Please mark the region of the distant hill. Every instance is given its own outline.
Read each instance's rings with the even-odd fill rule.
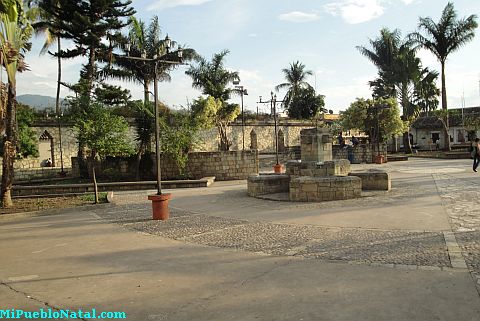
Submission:
[[[27,94],[23,94],[25,95],[18,95],[17,97],[17,101],[23,104],[29,105],[33,108],[40,110],[47,109],[45,108],[50,108],[54,109],[55,107],[55,97],[39,95]],[[61,99],[60,101],[61,105],[63,103],[63,99]]]

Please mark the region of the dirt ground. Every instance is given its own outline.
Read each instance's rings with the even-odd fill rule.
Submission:
[[[8,214],[15,213],[36,211],[50,209],[63,208],[67,208],[85,205],[93,204],[92,200],[86,200],[85,197],[52,197],[50,198],[27,198],[15,199],[13,200],[14,206],[11,208],[0,208],[0,214]]]

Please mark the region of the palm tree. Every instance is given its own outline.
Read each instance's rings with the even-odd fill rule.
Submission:
[[[11,9],[4,12],[0,13],[0,51],[2,67],[6,69],[8,79],[7,92],[7,100],[5,114],[5,134],[3,144],[2,183],[1,181],[0,197],[3,207],[10,207],[13,205],[11,197],[11,189],[13,184],[14,168],[14,163],[16,151],[17,138],[16,127],[16,73],[26,69],[23,59],[26,51],[30,49],[30,43],[28,42],[32,33],[32,29],[22,10],[22,1],[15,1],[13,6],[17,10],[12,10],[12,7],[5,9]]]
[[[36,35],[43,34],[45,35],[45,41],[40,52],[41,56],[47,53],[47,52],[57,57],[57,78],[56,101],[55,107],[57,116],[60,116],[60,91],[62,71],[62,66],[60,53],[62,50],[61,43],[61,39],[59,36],[59,20],[54,16],[43,10],[38,5],[42,0],[37,1],[32,1],[30,5],[37,5],[34,9],[35,13],[34,12],[36,22],[33,25]],[[48,50],[55,42],[57,46],[57,53],[55,54],[50,53]],[[56,0],[53,5],[60,6],[60,2]],[[47,2],[51,5],[52,1]]]
[[[299,93],[302,88],[312,88],[306,81],[307,76],[313,75],[313,72],[310,70],[305,70],[306,66],[300,62],[297,61],[290,64],[289,68],[282,69],[286,82],[278,85],[275,88],[276,91],[287,89],[287,92],[283,100],[283,104],[287,109],[288,107],[295,96]]]
[[[422,68],[420,59],[416,55],[416,49],[412,48],[412,44],[406,40],[401,40],[401,32],[397,29],[391,31],[384,27],[380,32],[380,36],[374,40],[370,40],[371,49],[359,45],[357,49],[377,66],[378,70],[378,78],[370,82],[374,97],[379,98],[395,97],[399,102],[403,110],[403,116],[405,120],[412,120],[419,115],[419,105],[414,101],[415,91],[422,81],[426,87],[426,82],[430,81],[429,85],[435,87],[435,77],[430,76],[425,79],[425,75],[429,72],[427,68]],[[404,144],[406,153],[411,152],[408,130],[404,134]],[[430,94],[435,93],[430,90]]]
[[[459,49],[474,38],[475,34],[475,30],[478,26],[476,21],[477,15],[471,15],[466,18],[458,19],[453,3],[449,2],[444,9],[437,24],[429,17],[420,17],[418,26],[419,32],[411,33],[408,38],[413,43],[428,50],[434,54],[441,64],[441,79],[442,87],[441,91],[442,99],[442,109],[447,111],[447,100],[445,72],[445,66],[448,56]],[[445,132],[445,140],[448,148],[450,151],[450,142],[448,132]],[[446,122],[448,126],[448,115]],[[424,34],[421,33],[423,30]]]
[[[231,144],[227,135],[227,125],[238,116],[239,110],[239,106],[235,104],[231,104],[227,103],[232,93],[238,93],[238,90],[228,87],[236,81],[240,81],[238,72],[233,72],[226,69],[224,65],[225,56],[229,53],[228,49],[223,51],[214,55],[211,62],[202,57],[197,58],[198,64],[189,68],[185,73],[191,77],[193,87],[201,90],[203,94],[209,96],[205,99],[200,98],[194,105],[197,105],[200,114],[211,108],[210,113],[213,117],[219,133],[220,139],[219,149],[223,151],[228,151]]]
[[[191,66],[185,73],[191,77],[193,81],[192,88],[200,89],[204,95],[211,96],[216,99],[220,99],[224,102],[230,99],[231,94],[236,91],[228,86],[234,82],[240,80],[238,72],[234,71],[233,72],[226,69],[224,65],[225,58],[229,51],[225,50],[214,55],[211,62],[202,57],[197,58],[198,62],[197,66]]]

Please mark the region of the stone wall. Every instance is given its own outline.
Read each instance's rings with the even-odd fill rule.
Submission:
[[[354,147],[350,146],[340,148],[337,144],[333,148],[333,159],[348,159],[351,163],[356,164],[365,163],[369,164],[374,162],[373,158],[377,153],[377,145],[373,144],[360,144]],[[387,155],[386,147],[385,143],[380,146],[380,155]]]
[[[190,153],[183,176],[181,174],[178,167],[174,161],[167,157],[162,157],[161,162],[161,174],[163,180],[184,178],[199,179],[204,177],[215,176],[217,180],[229,180],[246,179],[248,176],[258,174],[259,163],[258,158],[258,153],[255,151],[231,151],[227,152],[194,152]],[[136,168],[136,162],[134,158],[112,157],[96,164],[96,172],[99,177],[105,176],[114,175],[116,179],[131,179],[135,178]],[[151,174],[146,179],[152,180],[156,179],[156,162],[155,155],[151,154],[148,163],[149,168],[143,168],[142,172],[147,172]],[[74,166],[72,170],[72,175],[77,176],[79,175],[78,167],[76,158],[72,158],[72,162]]]
[[[245,134],[245,150],[250,150],[253,142],[260,153],[271,153],[275,152],[274,125],[273,121],[267,121],[263,122],[247,122],[244,128]],[[300,130],[314,127],[313,122],[303,121],[285,121],[281,120],[278,125],[279,136],[283,135],[284,139],[283,146],[287,147],[300,145]],[[216,128],[202,131],[198,134],[198,142],[194,147],[194,151],[214,151],[218,150],[219,136]],[[242,150],[242,128],[241,124],[233,123],[228,128],[227,133],[232,144],[230,150]],[[256,135],[256,145],[251,139],[252,129]],[[279,142],[280,148],[283,144]]]
[[[307,176],[303,177],[291,178],[289,189],[289,197],[291,201],[312,202],[340,200],[355,198],[361,196],[362,182],[360,178],[352,176],[334,177],[310,177]]]

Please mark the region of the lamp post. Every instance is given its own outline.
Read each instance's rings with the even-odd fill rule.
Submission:
[[[272,114],[273,112],[274,122],[274,128],[275,144],[275,148],[276,164],[274,167],[274,172],[277,173],[281,173],[282,169],[282,164],[281,166],[279,162],[278,143],[277,118],[276,107],[277,102],[282,103],[283,103],[283,99],[282,101],[277,101],[276,93],[275,95],[272,91],[271,93],[271,100],[269,101],[262,101],[262,96],[260,96],[260,100],[259,103],[270,103]]]
[[[167,52],[166,54],[160,56],[156,54],[151,58],[147,58],[145,50],[142,52],[141,57],[133,57],[129,55],[130,49],[130,44],[126,43],[126,48],[127,56],[122,58],[130,59],[147,63],[152,64],[154,68],[154,91],[155,135],[156,162],[157,184],[157,193],[154,195],[149,195],[148,199],[152,201],[153,219],[156,220],[167,220],[169,216],[168,201],[171,197],[171,193],[162,193],[161,186],[161,149],[160,132],[159,119],[158,96],[158,63],[175,65],[178,64],[182,64],[183,54],[182,48],[177,48],[177,55],[178,61],[168,60],[165,59],[170,52],[172,44],[171,40],[167,35],[163,42]]]
[[[234,84],[236,89],[240,92],[241,98],[241,103],[242,123],[242,151],[246,150],[245,149],[245,125],[243,97],[244,95],[248,95],[247,89],[243,86],[238,84],[241,83],[237,80],[232,83]]]

